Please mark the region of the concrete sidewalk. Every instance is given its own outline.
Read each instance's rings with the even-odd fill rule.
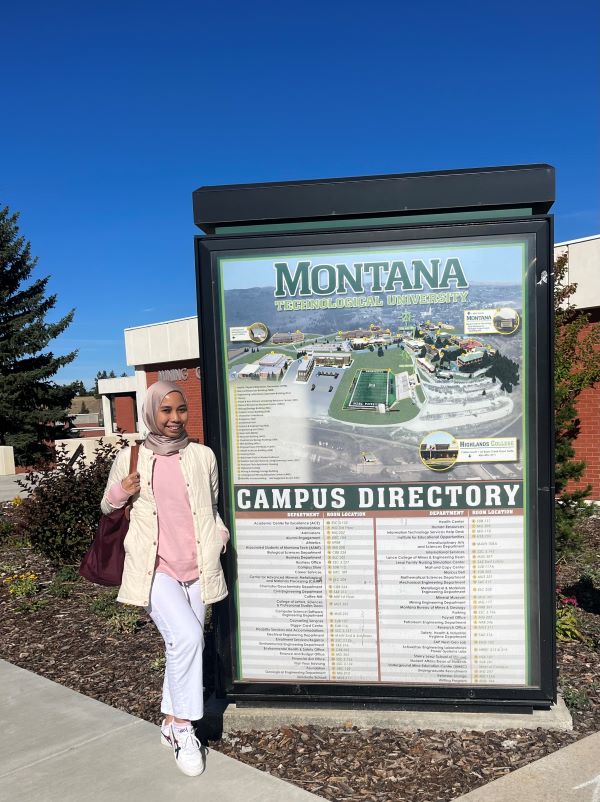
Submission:
[[[226,802],[323,802],[321,798],[212,750],[208,753],[206,770],[202,776],[190,779],[178,771],[170,752],[160,746],[158,727],[0,660],[0,685],[2,696],[0,711],[0,797],[13,802],[36,800],[43,802],[158,802],[199,799]]]
[[[188,778],[178,771],[169,752],[160,746],[158,727],[0,660],[0,687],[2,691],[0,714],[0,780],[1,798],[17,802],[34,799],[44,802],[163,802],[169,800],[209,799],[213,802],[321,802],[321,798],[212,750],[208,754],[206,772],[199,778]],[[600,802],[600,732],[459,798],[456,802]]]
[[[15,475],[13,476],[0,476],[0,502],[11,501],[15,496],[19,496],[23,497],[28,494],[16,483],[19,478],[24,478],[24,475]]]

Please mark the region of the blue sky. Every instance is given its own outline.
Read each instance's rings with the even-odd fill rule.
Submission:
[[[447,259],[458,258],[468,284],[472,283],[491,282],[495,284],[521,284],[524,256],[527,247],[523,244],[513,244],[512,237],[510,242],[496,240],[493,245],[488,241],[481,247],[474,242],[466,248],[456,244],[423,245],[416,248],[401,246],[392,250],[374,246],[369,249],[320,250],[272,253],[268,258],[260,257],[232,258],[222,259],[224,290],[276,286],[275,263],[285,261],[294,276],[299,262],[306,260],[313,266],[324,264],[336,265],[342,263],[351,266],[356,263],[402,260],[410,271],[413,260],[424,260],[427,266],[432,258],[440,259],[439,274],[441,279]],[[393,292],[403,292],[402,285],[397,285]],[[452,280],[450,290],[457,289],[456,282]],[[381,284],[385,283],[386,271],[381,276]],[[370,277],[366,278],[365,285],[370,285]]]
[[[556,241],[599,232],[598,3],[594,0],[537,3],[425,2],[416,5],[398,2],[234,2],[212,3],[142,0],[96,4],[27,0],[3,5],[0,32],[0,65],[3,77],[0,134],[0,203],[21,212],[21,230],[40,259],[37,275],[51,274],[50,291],[58,293],[56,316],[76,306],[76,321],[52,348],[57,352],[79,347],[78,359],[59,374],[58,380],[90,382],[98,369],[125,371],[123,328],[196,314],[191,193],[200,185],[388,173],[548,161],[557,168]]]

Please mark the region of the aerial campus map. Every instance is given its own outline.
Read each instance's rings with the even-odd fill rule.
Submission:
[[[495,248],[462,245],[411,249],[341,253],[261,258],[222,264],[225,338],[235,481],[358,482],[372,480],[381,483],[432,481],[432,471],[449,481],[521,479],[523,356],[522,245],[499,241]]]

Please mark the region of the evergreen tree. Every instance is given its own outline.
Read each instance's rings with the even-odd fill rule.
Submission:
[[[515,386],[519,384],[519,364],[506,356],[504,356],[498,352],[495,352],[491,360],[491,364],[486,375],[491,376],[494,381],[497,379],[500,381],[502,390],[510,394]],[[490,362],[489,357],[486,353],[482,364],[485,366]]]
[[[568,481],[579,483],[585,468],[585,461],[574,460],[575,452],[573,444],[579,433],[580,423],[576,406],[577,399],[582,391],[600,381],[600,326],[588,327],[590,316],[578,310],[570,301],[578,285],[568,283],[568,258],[566,254],[556,259],[554,272],[555,284],[554,300],[555,320],[554,378],[555,382],[555,432],[556,462],[555,469],[557,550],[559,554],[576,549],[581,539],[577,525],[580,520],[594,511],[592,507],[584,503],[591,490],[590,484],[578,489],[567,490]]]
[[[99,399],[100,395],[98,387],[98,379],[105,379],[110,378],[106,370],[102,370],[97,372],[95,379],[93,394],[95,398]]]
[[[74,360],[76,351],[59,357],[45,350],[50,342],[65,330],[72,321],[74,310],[55,323],[46,323],[45,316],[56,305],[56,295],[45,296],[49,276],[28,282],[38,259],[31,257],[29,242],[20,236],[17,224],[18,214],[12,214],[5,208],[0,209],[0,445],[14,446],[17,464],[29,464],[49,454],[44,442],[53,440],[54,422],[65,420],[74,392],[73,385],[59,385],[51,380],[59,368]]]

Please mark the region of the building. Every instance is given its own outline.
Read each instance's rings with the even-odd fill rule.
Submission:
[[[303,357],[299,364],[297,372],[297,381],[307,382],[311,374],[315,364],[314,358],[312,356],[308,357]]]
[[[260,367],[259,363],[251,363],[243,366],[238,372],[236,377],[240,379],[258,379],[259,377]]]
[[[271,340],[271,344],[286,344],[300,342],[304,341],[304,334],[299,331],[294,332],[279,332],[272,335]]]
[[[349,353],[350,347],[347,342],[341,343],[317,343],[305,346],[302,350],[309,354],[317,352],[322,353],[329,353],[327,352],[335,353],[344,352]]]
[[[313,359],[316,366],[321,366],[342,368],[351,365],[353,360],[351,349],[349,343],[338,344],[340,343],[317,343],[305,348],[306,356]]]
[[[504,312],[500,312],[496,315],[494,315],[494,325],[499,332],[509,333],[515,330],[517,327],[519,319],[518,313],[514,310],[505,310]]]
[[[589,316],[589,327],[600,327],[600,233],[589,237],[557,243],[554,250],[555,259],[566,252],[568,256],[568,283],[577,283],[577,290],[570,300],[576,307]],[[578,399],[577,408],[580,421],[580,433],[574,444],[575,459],[586,461],[586,467],[581,482],[572,485],[573,488],[585,488],[589,483],[592,487],[590,499],[600,503],[600,384],[583,391]]]
[[[456,362],[459,367],[469,366],[470,367],[480,365],[484,361],[485,355],[484,351],[476,349],[461,355],[457,357]]]
[[[273,352],[259,359],[258,363],[259,367],[259,378],[262,380],[277,380],[282,377],[287,366],[287,356]]]
[[[138,433],[142,438],[148,432],[142,422],[141,410],[148,386],[158,380],[172,381],[181,386],[188,400],[189,412],[188,432],[191,438],[203,442],[204,438],[199,357],[198,322],[196,316],[127,329],[124,332],[126,362],[134,371],[134,375],[120,378],[99,380],[98,384],[103,406],[104,430],[107,435],[119,431],[128,434]]]
[[[340,332],[341,339],[348,340],[365,337],[368,338],[373,337],[375,332],[379,332],[380,330],[377,326],[372,329],[357,329]]]
[[[478,340],[473,338],[467,338],[463,339],[458,339],[458,347],[463,350],[468,351],[478,348],[482,347],[482,343]]]
[[[315,350],[312,354],[314,361],[317,366],[335,367],[340,368],[351,366],[353,360],[350,352],[335,352]]]
[[[435,365],[432,364],[429,360],[425,358],[417,357],[416,360],[418,364],[429,372],[429,373],[434,374],[436,369]]]

